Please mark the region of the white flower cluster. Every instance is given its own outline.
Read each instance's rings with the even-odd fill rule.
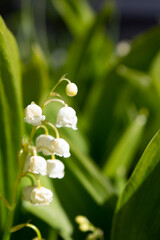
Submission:
[[[26,174],[30,173],[34,175],[38,179],[39,174],[44,176],[46,175],[51,178],[55,178],[62,179],[64,176],[64,171],[65,167],[62,161],[55,159],[55,155],[66,158],[70,157],[70,148],[68,143],[62,138],[56,136],[56,138],[46,133],[47,134],[42,134],[37,137],[35,141],[35,146],[32,146],[34,150],[33,154],[29,153],[24,166],[24,171]],[[38,186],[26,186],[23,190],[23,199],[30,202],[34,205],[47,205],[51,202],[53,198],[53,194],[50,190],[40,186],[38,183]],[[77,118],[75,110],[73,108],[69,107],[65,103],[65,106],[61,108],[58,112],[57,117],[57,121],[54,128],[67,127],[71,128],[75,130],[77,129]],[[33,102],[25,108],[25,116],[24,121],[36,127],[40,127],[45,125],[45,117],[42,113],[42,108]],[[77,91],[77,87],[74,83],[69,83],[66,88],[66,92],[68,96],[72,96],[76,95]],[[36,155],[40,152],[45,156],[51,156],[51,158],[46,160],[44,157]]]

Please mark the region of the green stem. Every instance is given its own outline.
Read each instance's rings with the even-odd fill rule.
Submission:
[[[18,191],[18,187],[22,177],[22,172],[24,167],[25,161],[27,157],[28,153],[26,149],[26,152],[24,149],[23,155],[23,159],[19,168],[19,169],[15,183],[14,188],[12,199],[12,202],[11,207],[8,212],[8,215],[6,223],[7,223],[5,229],[4,234],[2,240],[9,240],[10,238],[11,233],[10,230],[13,224],[14,217],[16,206],[17,195]]]
[[[36,232],[38,240],[41,240],[42,239],[41,234],[39,230],[35,225],[28,223],[27,222],[26,227],[32,228],[32,229]]]
[[[0,196],[0,200],[1,198],[7,208],[10,209],[11,207],[9,203],[6,199],[1,193]]]
[[[13,227],[12,226],[11,232],[15,232],[20,230],[25,227],[28,227],[32,229],[36,232],[37,236],[37,238],[38,240],[42,240],[41,234],[39,230],[35,225],[31,224],[28,222],[26,223],[17,225]]]
[[[43,106],[43,107],[49,103],[54,102],[59,102],[63,104],[65,107],[67,105],[63,100],[59,99],[51,99],[47,100]]]
[[[61,137],[59,135],[59,133],[57,129],[54,124],[51,123],[47,121],[45,121],[44,124],[46,124],[50,126],[52,129],[53,127],[53,131],[54,130],[56,134],[56,138],[57,138]]]
[[[70,83],[70,80],[64,77],[68,74],[64,74],[60,79],[55,85],[47,96],[45,101],[44,102],[41,107],[43,109],[45,105],[46,101],[48,101],[49,97],[52,96],[52,95],[54,91],[57,87],[62,81],[68,81],[66,82]]]

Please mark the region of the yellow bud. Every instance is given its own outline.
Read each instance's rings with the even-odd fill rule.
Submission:
[[[85,216],[79,215],[75,218],[75,219],[78,224],[85,224],[89,222],[87,218]]]
[[[77,85],[73,83],[69,83],[68,85],[67,83],[66,90],[66,94],[71,97],[76,95],[78,91]]]
[[[79,225],[79,229],[83,232],[89,231],[90,230],[89,225],[88,223],[84,223]]]

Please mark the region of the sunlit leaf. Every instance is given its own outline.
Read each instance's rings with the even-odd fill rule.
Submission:
[[[1,95],[0,93],[1,102],[0,100],[1,108],[0,106],[1,116],[0,124],[1,128],[1,147],[3,163],[5,165],[6,177],[8,173],[8,179],[7,184],[9,184],[7,189],[9,190],[9,196],[12,192],[12,186],[13,180],[15,176],[15,171],[17,163],[16,161],[18,150],[20,146],[21,138],[23,130],[23,124],[22,101],[21,93],[20,76],[20,65],[18,51],[16,43],[14,38],[10,32],[6,27],[2,19],[0,19],[0,87]]]
[[[13,183],[15,179],[17,167],[17,154],[20,147],[21,139],[23,132],[23,119],[22,104],[20,70],[20,63],[17,45],[15,40],[11,33],[7,28],[1,17],[0,17],[0,116],[1,116],[0,120],[1,136],[0,140],[1,158],[1,168],[3,172],[2,176],[5,180],[0,183],[4,185],[2,189],[4,195],[6,199],[10,202],[13,191]],[[2,213],[4,212],[2,209]]]

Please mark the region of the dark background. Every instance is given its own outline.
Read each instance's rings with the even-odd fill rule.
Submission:
[[[124,39],[131,39],[136,35],[154,26],[159,24],[160,20],[160,1],[158,0],[115,0],[116,3],[119,21],[119,40]],[[1,0],[0,3],[0,13],[6,21],[13,15],[17,15],[17,19],[21,9],[21,1],[19,0]],[[89,1],[93,8],[97,11],[103,6],[104,0],[89,0]],[[63,28],[62,23],[61,25],[61,19],[59,19],[60,22],[56,22],[57,27],[61,26]],[[36,3],[38,0],[34,0],[32,1]]]

